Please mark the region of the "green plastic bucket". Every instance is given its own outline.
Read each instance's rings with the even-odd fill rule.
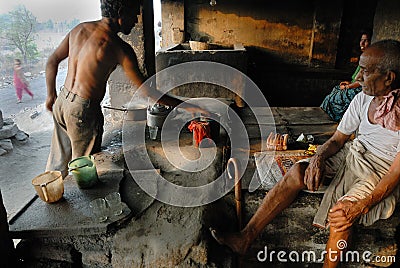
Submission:
[[[77,183],[80,188],[89,188],[96,184],[98,181],[98,177],[93,155],[88,155],[90,156],[82,156],[77,158],[73,160],[68,163],[68,168],[69,170],[73,175]]]

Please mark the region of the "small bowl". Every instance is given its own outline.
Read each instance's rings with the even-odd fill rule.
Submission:
[[[209,44],[204,42],[194,41],[189,41],[189,43],[191,50],[205,50],[209,49]]]

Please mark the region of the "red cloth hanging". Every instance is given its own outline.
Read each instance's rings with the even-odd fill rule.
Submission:
[[[198,147],[200,143],[204,138],[208,138],[211,139],[210,131],[210,127],[209,122],[196,121],[194,120],[189,124],[188,128],[192,133],[193,131],[194,142],[195,140],[195,146]]]

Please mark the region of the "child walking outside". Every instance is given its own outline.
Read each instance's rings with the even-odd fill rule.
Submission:
[[[29,84],[26,79],[24,75],[23,70],[21,64],[21,60],[19,59],[15,59],[14,62],[14,72],[13,79],[17,97],[17,103],[21,103],[23,91],[26,91],[31,97],[32,100],[33,98],[33,94],[29,89]]]

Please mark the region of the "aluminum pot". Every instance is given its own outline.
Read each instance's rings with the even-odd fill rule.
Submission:
[[[147,125],[150,127],[156,127],[156,126],[160,129],[161,129],[166,118],[171,111],[173,107],[168,107],[157,103],[157,104],[148,107],[147,112]]]

